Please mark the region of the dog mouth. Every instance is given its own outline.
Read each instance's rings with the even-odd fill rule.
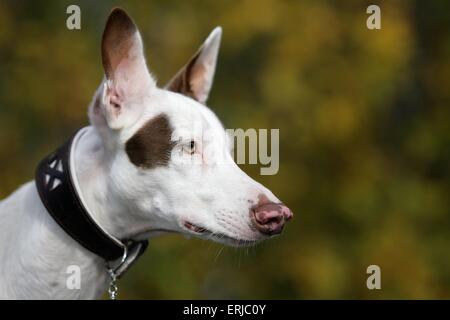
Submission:
[[[261,240],[255,239],[246,239],[229,236],[225,234],[218,232],[214,232],[202,226],[197,225],[192,223],[186,220],[183,224],[186,229],[192,233],[203,238],[217,242],[237,247],[244,246],[250,246],[255,244]]]
[[[204,233],[211,232],[207,229],[194,224],[187,221],[184,222],[184,227],[191,231],[195,233],[202,234]]]

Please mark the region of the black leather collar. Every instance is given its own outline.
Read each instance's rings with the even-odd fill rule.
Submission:
[[[83,203],[82,198],[77,191],[77,182],[71,167],[71,163],[73,163],[72,154],[73,147],[86,130],[86,127],[77,131],[72,138],[47,157],[43,159],[37,167],[35,179],[38,192],[41,200],[49,213],[60,226],[75,240],[85,248],[103,258],[109,264],[115,264],[114,271],[119,278],[145,250],[148,244],[147,241],[120,240],[109,234],[104,230],[93,220],[86,207]]]

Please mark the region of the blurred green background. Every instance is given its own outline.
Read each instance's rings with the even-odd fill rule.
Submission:
[[[450,298],[449,121],[450,84],[450,1],[378,1],[382,14],[382,29],[374,32],[366,28],[366,8],[373,1],[317,1],[243,0],[189,1],[158,0],[144,1],[0,1],[0,198],[5,197],[22,183],[33,178],[34,167],[42,157],[61,143],[77,128],[87,124],[87,106],[102,77],[100,39],[107,16],[112,7],[118,5],[126,9],[141,29],[149,66],[162,86],[187,61],[215,25],[225,28],[215,83],[209,103],[228,128],[280,128],[280,170],[276,176],[259,176],[259,165],[244,166],[247,172],[268,187],[294,210],[295,217],[280,237],[248,249],[224,248],[220,245],[174,235],[153,239],[144,257],[120,283],[120,298],[256,298],[260,299],[361,298]],[[82,30],[73,32],[66,28],[66,7],[78,3],[82,12]],[[371,264],[380,265],[382,274],[382,290],[369,291],[366,287],[366,267]]]

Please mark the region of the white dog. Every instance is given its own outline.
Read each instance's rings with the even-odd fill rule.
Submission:
[[[90,126],[85,129],[73,150],[74,171],[79,187],[79,192],[93,220],[110,234],[119,239],[146,239],[165,232],[177,232],[236,246],[251,244],[280,233],[285,222],[292,217],[291,211],[267,189],[246,175],[234,162],[230,150],[230,143],[220,122],[211,110],[205,106],[212,83],[221,36],[221,28],[216,28],[191,60],[164,89],[158,88],[147,68],[140,34],[130,17],[121,9],[114,9],[110,15],[102,38],[102,59],[106,78],[98,89],[89,108]],[[35,182],[31,180],[0,203],[0,299],[88,299],[100,297],[108,285],[108,276],[103,259],[83,247],[59,226],[45,208],[38,194]],[[81,273],[81,285],[76,291],[67,287],[67,268],[71,265],[79,266]]]

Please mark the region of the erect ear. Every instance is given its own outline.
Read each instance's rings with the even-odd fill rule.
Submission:
[[[221,27],[216,27],[211,33],[197,52],[190,60],[172,79],[165,87],[168,90],[188,96],[203,104],[205,104],[207,100],[213,81],[221,39],[222,31]]]
[[[125,118],[130,118],[130,114],[124,115],[129,112],[130,105],[127,101],[140,99],[138,98],[147,93],[155,84],[147,68],[144,56],[142,40],[139,32],[135,24],[125,11],[119,8],[114,8],[110,14],[103,34],[101,51],[102,53],[102,61],[106,78],[106,83],[103,95],[103,101],[106,119],[111,128],[118,129],[124,125]]]

